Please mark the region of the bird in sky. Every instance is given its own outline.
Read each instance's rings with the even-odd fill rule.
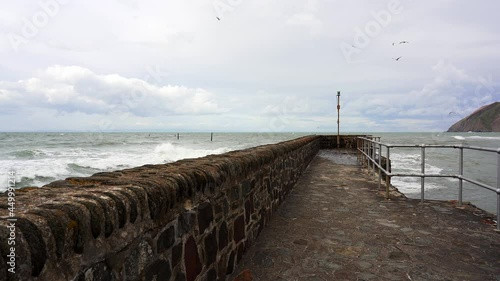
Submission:
[[[399,42],[399,44],[407,44],[410,42],[406,41],[403,41]]]
[[[216,19],[220,21],[220,18],[219,17],[215,17],[218,18]]]
[[[400,57],[394,58],[393,59],[397,61],[399,61],[402,57],[401,55]]]

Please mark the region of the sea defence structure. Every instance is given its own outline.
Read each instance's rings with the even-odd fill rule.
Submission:
[[[338,145],[336,136],[308,136],[294,140],[194,159],[188,159],[169,164],[149,165],[113,172],[99,173],[89,177],[70,178],[52,183],[40,188],[26,188],[15,190],[15,209],[4,193],[0,198],[0,250],[3,259],[0,264],[0,280],[189,280],[223,280],[231,274],[245,252],[260,233],[318,151],[327,148],[356,148],[356,136],[342,136]]]

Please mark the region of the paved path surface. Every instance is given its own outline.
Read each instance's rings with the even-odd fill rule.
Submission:
[[[459,208],[451,202],[430,201],[423,204],[418,201],[402,197],[386,200],[373,177],[358,166],[351,165],[350,156],[339,151],[322,150],[314,159],[288,197],[258,238],[255,244],[249,248],[238,266],[228,280],[319,280],[500,280],[500,233],[495,231],[487,214],[469,205]]]

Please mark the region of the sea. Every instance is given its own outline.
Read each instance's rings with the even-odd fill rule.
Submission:
[[[11,172],[15,172],[15,189],[30,186],[40,187],[53,181],[78,176],[89,176],[98,172],[119,170],[149,164],[158,164],[174,162],[181,159],[202,157],[211,154],[216,154],[294,139],[307,135],[333,134],[320,132],[308,133],[188,133],[158,132],[98,133],[41,132],[37,133],[0,133],[0,192],[4,192],[8,187]],[[381,142],[392,144],[433,144],[460,145],[500,148],[500,133],[354,133],[343,133],[344,134],[363,134],[381,137]],[[464,175],[468,177],[496,188],[497,182],[497,167],[499,154],[465,150],[464,155]],[[426,153],[425,173],[444,174],[457,174],[459,167],[459,149],[449,149],[427,148]],[[410,173],[420,173],[421,165],[421,155],[420,148],[393,148],[390,155],[393,172]],[[449,178],[425,178],[425,199],[458,200],[458,180]],[[496,193],[464,182],[463,200],[470,202],[478,207],[495,214],[497,202]],[[404,177],[394,177],[391,183],[409,198],[420,198],[421,194],[420,178]]]

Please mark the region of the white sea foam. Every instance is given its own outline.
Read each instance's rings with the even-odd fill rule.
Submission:
[[[13,161],[0,161],[0,170],[5,171],[16,171],[16,187],[30,185],[39,186],[55,180],[69,174],[69,170],[67,169],[66,164],[60,161],[55,161],[52,159],[43,159],[43,160]],[[7,183],[8,177],[5,173],[0,176],[0,182]],[[6,191],[7,186],[5,185],[0,185],[0,192]]]
[[[395,177],[391,179],[391,184],[398,188],[399,191],[405,194],[416,193],[420,193],[421,191],[421,187],[420,178],[400,177]],[[444,186],[437,183],[429,182],[425,182],[425,190],[434,189],[444,188]]]
[[[182,159],[202,157],[211,154],[220,154],[231,150],[228,148],[206,149],[199,149],[184,147],[183,146],[170,143],[163,143],[155,146],[138,146],[130,148],[125,151],[118,151],[102,153],[95,157],[87,157],[76,160],[75,163],[83,167],[93,168],[103,170],[120,169],[139,166],[147,164],[160,164],[174,162]]]
[[[421,155],[413,153],[398,153],[400,152],[391,154],[391,162],[392,172],[397,173],[404,173],[421,174]],[[390,182],[399,189],[403,193],[411,193],[420,192],[420,178],[412,177],[393,177]],[[426,163],[425,166],[425,174],[440,174],[443,170],[442,168]],[[426,183],[425,186],[426,189],[432,189],[441,188],[444,186],[434,183]]]
[[[421,155],[417,154],[394,153],[390,155],[392,163],[391,165],[394,171],[410,173],[421,173]],[[440,174],[443,170],[442,168],[426,163],[425,166],[425,173],[434,174]]]
[[[500,140],[500,136],[486,136],[472,135],[462,136],[456,135],[458,136],[452,136],[454,139],[463,141],[464,140],[475,140],[482,141],[480,140],[491,141],[495,141]]]
[[[154,155],[158,163],[165,162],[172,162],[177,161],[181,159],[202,157],[211,154],[219,154],[224,153],[230,151],[230,149],[225,147],[221,148],[213,149],[200,149],[188,148],[180,146],[175,145],[171,143],[164,143],[159,145],[155,148]]]
[[[157,145],[138,145],[127,147],[122,147],[116,146],[106,150],[97,150],[91,147],[86,149],[80,148],[62,149],[58,151],[46,149],[40,150],[33,150],[37,153],[24,153],[30,155],[30,159],[22,157],[0,161],[0,171],[17,171],[16,182],[18,182],[18,187],[25,186],[41,186],[50,182],[72,176],[89,176],[94,173],[101,171],[110,171],[139,166],[147,164],[160,164],[174,162],[181,159],[202,157],[211,154],[220,154],[233,150],[228,147],[209,149],[191,148],[180,145],[167,142]],[[8,177],[5,173],[0,176],[0,182],[7,183]],[[7,190],[7,185],[0,185],[0,192]]]
[[[497,137],[493,136],[469,136],[471,137],[466,137],[466,139],[485,140],[500,140],[500,136]]]

